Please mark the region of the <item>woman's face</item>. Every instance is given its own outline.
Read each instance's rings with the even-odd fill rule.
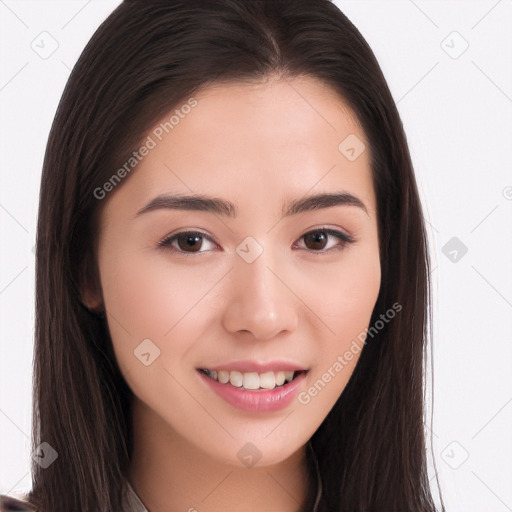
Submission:
[[[380,271],[376,207],[367,139],[344,102],[327,86],[311,77],[291,80],[271,80],[257,84],[238,83],[209,86],[169,114],[149,133],[137,158],[138,164],[104,199],[100,225],[98,257],[103,300],[117,361],[148,424],[159,424],[174,439],[220,461],[237,465],[266,465],[283,461],[302,448],[326,417],[347,384],[358,359],[364,336],[380,289]],[[173,201],[177,195],[213,198],[217,202]],[[293,370],[302,371],[288,384],[282,382]],[[308,199],[323,194],[337,194],[333,199]],[[208,376],[199,369],[216,370]]]

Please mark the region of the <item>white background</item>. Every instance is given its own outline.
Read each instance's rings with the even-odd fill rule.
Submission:
[[[367,39],[379,60],[403,120],[429,224],[432,250],[435,301],[433,333],[434,399],[433,448],[447,510],[465,512],[512,512],[512,148],[512,4],[511,0],[451,1],[429,0],[360,0],[335,2]],[[120,1],[105,0],[58,1],[0,0],[0,117],[1,121],[0,208],[0,493],[30,490],[31,373],[34,314],[34,244],[41,168],[45,146],[54,113],[72,66],[94,31]],[[51,49],[53,44],[59,46],[53,54],[44,59],[31,47]],[[455,236],[458,246],[442,248]],[[461,243],[468,249],[462,256]]]

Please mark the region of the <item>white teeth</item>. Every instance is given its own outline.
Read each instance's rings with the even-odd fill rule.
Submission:
[[[243,387],[246,389],[253,389],[251,390],[259,389],[260,385],[260,379],[258,374],[254,372],[243,373]]]
[[[285,371],[284,373],[286,382],[287,381],[291,381],[293,378],[294,371]]]
[[[217,370],[219,371],[203,370],[209,377],[223,384],[229,383],[236,387],[242,387],[249,390],[265,389],[270,390],[282,385],[293,380],[295,371],[279,371],[275,372],[271,371],[259,374],[256,372],[248,372],[244,373],[237,371]]]
[[[230,373],[227,371],[222,371],[222,370],[217,372],[218,374],[218,381],[221,383],[225,383],[229,382],[230,378]]]
[[[274,373],[275,372],[267,372],[259,375],[259,386],[265,389],[274,389],[276,385],[276,377]],[[244,388],[245,386],[245,379],[244,381]]]
[[[230,374],[230,382],[233,386],[238,387],[242,387],[243,381],[243,375],[241,372],[235,371],[231,371]]]

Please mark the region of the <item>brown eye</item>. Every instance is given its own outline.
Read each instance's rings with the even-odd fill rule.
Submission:
[[[214,249],[217,245],[209,236],[203,233],[195,231],[189,231],[170,235],[157,244],[164,249],[182,255],[190,255],[208,252],[208,249],[202,250],[205,241],[210,243]],[[314,253],[323,254],[335,249],[343,249],[346,245],[354,242],[353,238],[343,232],[327,228],[310,231],[301,237],[305,244],[306,249]],[[329,242],[337,239],[339,242],[337,245]],[[326,248],[329,244],[331,246]]]
[[[300,238],[304,240],[305,247],[313,252],[323,253],[328,252],[332,249],[343,249],[346,245],[354,242],[354,239],[341,231],[325,228],[323,229],[318,229],[307,233]],[[326,247],[329,243],[330,238],[338,239],[340,243],[332,245],[326,249]]]
[[[158,244],[160,247],[178,253],[189,254],[208,252],[202,249],[205,240],[215,246],[214,242],[206,235],[200,232],[195,232],[181,232],[167,237]]]
[[[309,249],[316,250],[323,250],[325,247],[327,239],[328,238],[326,233],[321,231],[317,231],[319,232],[314,232],[304,235],[305,244]]]
[[[189,249],[193,252],[197,252],[200,248],[202,241],[202,236],[198,234],[186,234],[184,235],[180,235],[176,237],[177,242],[178,240],[178,245],[181,250],[188,251]]]

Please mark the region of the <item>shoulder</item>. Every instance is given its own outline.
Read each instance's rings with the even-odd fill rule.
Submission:
[[[5,495],[0,495],[0,512],[37,512],[37,508],[24,499],[20,497],[16,497]]]
[[[0,512],[42,512],[42,510],[28,501],[27,495],[22,494],[4,495],[0,494]],[[123,493],[123,510],[127,510],[131,512],[148,512],[146,508],[128,481],[127,479],[124,484]]]

